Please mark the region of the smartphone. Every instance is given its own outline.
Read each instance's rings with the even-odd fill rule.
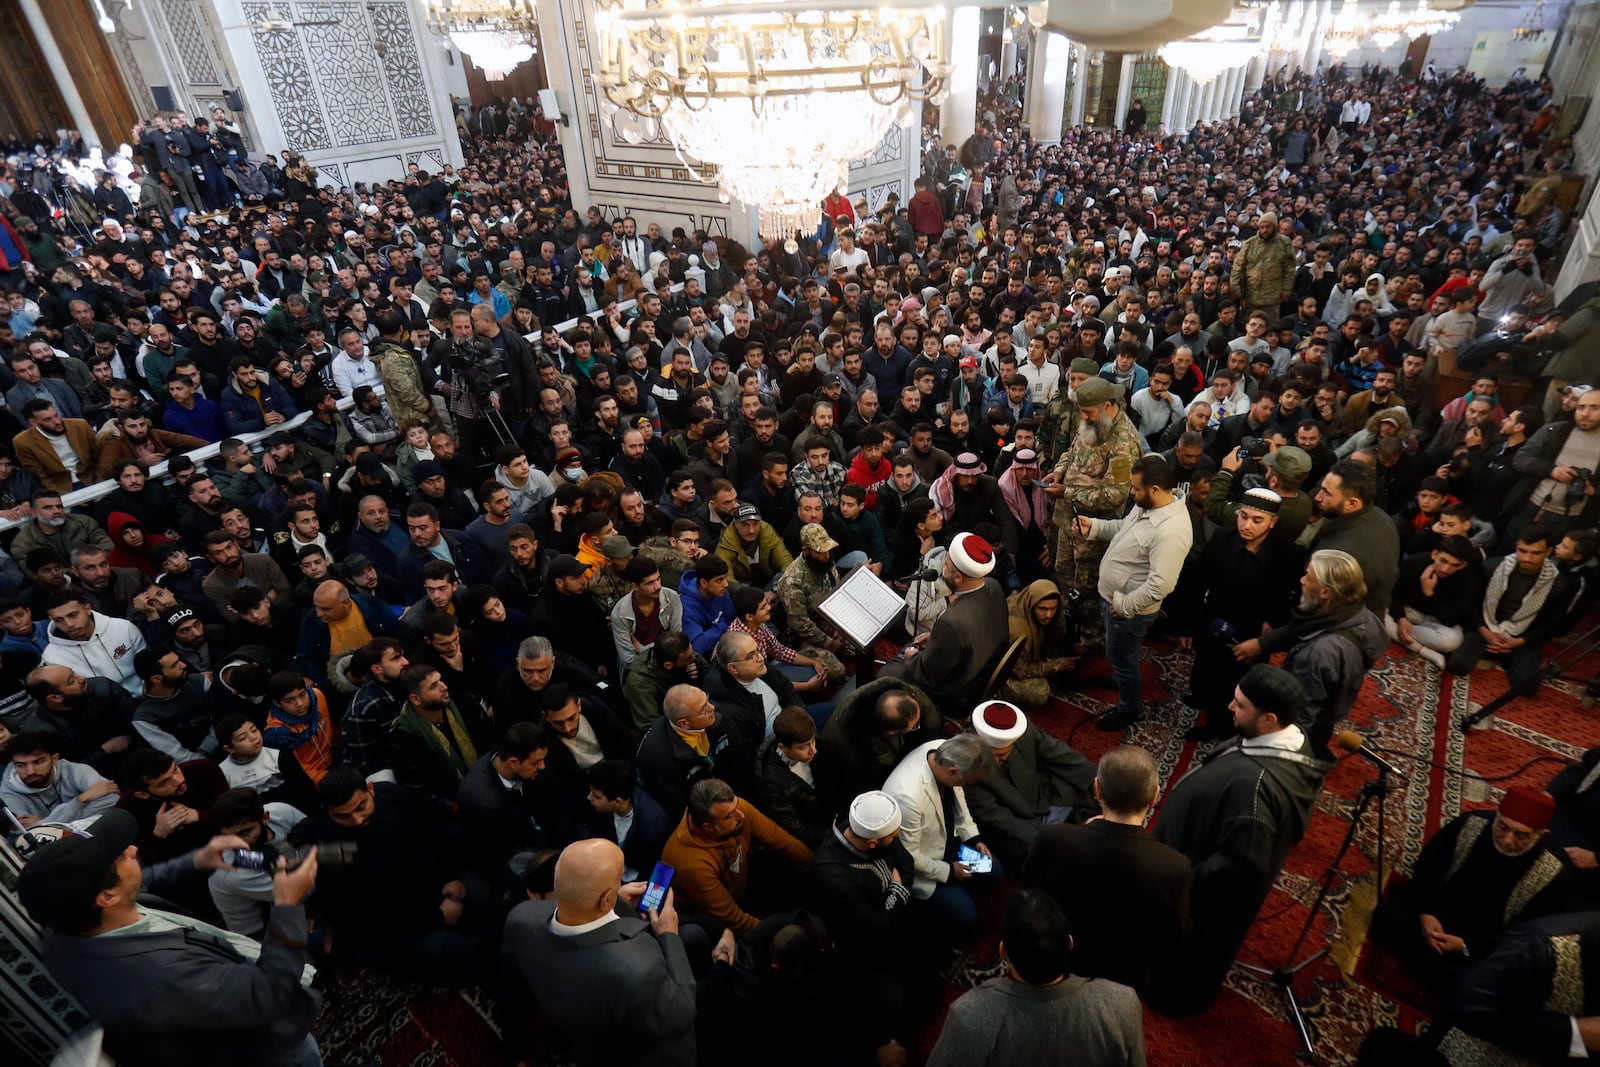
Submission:
[[[958,861],[965,866],[971,872],[976,874],[991,873],[993,864],[992,858],[976,849],[966,845],[960,845],[958,851]]]
[[[660,909],[675,872],[674,867],[658,862],[654,868],[638,907],[641,914],[646,915],[653,909]]]

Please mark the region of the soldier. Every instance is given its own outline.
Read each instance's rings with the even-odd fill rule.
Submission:
[[[815,609],[839,585],[840,577],[831,555],[838,545],[821,524],[809,523],[803,526],[800,537],[802,551],[784,571],[775,588],[785,608],[789,629],[796,639],[795,644],[841,656],[854,656],[858,651],[852,642],[832,628]]]
[[[1098,566],[1107,545],[1079,535],[1073,521],[1078,516],[1112,519],[1122,516],[1131,484],[1132,468],[1144,452],[1140,435],[1119,405],[1124,388],[1094,376],[1076,388],[1076,401],[1081,422],[1078,431],[1050,474],[1043,479],[1048,494],[1056,499],[1053,521],[1056,525],[1055,576],[1059,589],[1077,591],[1092,609],[1082,613],[1080,632],[1086,645],[1099,641],[1104,629],[1097,590]]]
[[[1241,303],[1242,313],[1246,318],[1254,311],[1263,311],[1271,322],[1278,319],[1282,302],[1292,290],[1296,268],[1295,254],[1290,239],[1278,232],[1278,215],[1269,211],[1259,216],[1257,234],[1244,242],[1233,262],[1230,283]]]
[[[1085,381],[1098,375],[1099,367],[1094,360],[1086,357],[1072,359],[1068,369],[1068,389],[1059,391],[1049,403],[1041,421],[1038,442],[1041,447],[1041,466],[1050,467],[1067,449],[1076,435],[1081,421],[1076,392]]]

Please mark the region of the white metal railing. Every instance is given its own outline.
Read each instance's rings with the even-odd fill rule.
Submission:
[[[115,479],[109,479],[63,494],[63,504],[71,510],[94,502],[110,494],[118,485]],[[238,435],[237,439],[253,446],[277,432],[293,430],[310,418],[310,412],[302,412],[291,419],[262,431]],[[200,468],[219,454],[220,443],[214,443],[186,453]],[[559,333],[565,334],[586,318],[598,321],[603,312],[596,311],[564,321],[555,327]],[[0,533],[19,528],[31,519],[12,519],[0,517]],[[151,477],[165,477],[168,472],[168,460],[163,460],[151,466],[149,473]],[[353,408],[353,401],[349,396],[339,399],[339,411],[341,415]],[[619,308],[626,311],[637,307],[637,300],[619,301]],[[683,283],[675,283],[670,291],[675,293],[683,291]],[[383,391],[381,384],[373,388],[381,395]]]

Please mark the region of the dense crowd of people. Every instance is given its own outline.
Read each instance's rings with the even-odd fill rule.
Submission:
[[[336,190],[295,152],[251,161],[230,117],[155,116],[67,207],[48,190],[49,149],[0,169],[1,421],[0,792],[30,853],[18,893],[44,933],[45,960],[130,1065],[214,1056],[220,1032],[240,1063],[317,1064],[318,968],[365,968],[423,982],[491,988],[511,1064],[554,1031],[581,1064],[652,1063],[903,1063],[946,984],[950,954],[1005,892],[1000,952],[1008,971],[956,999],[927,1062],[1144,1063],[1140,1000],[1175,1015],[1205,1011],[1319,798],[1336,734],[1377,658],[1402,648],[1455,675],[1494,660],[1519,696],[1538,688],[1548,647],[1594,602],[1600,420],[1594,303],[1557,307],[1551,280],[1570,212],[1549,82],[1333,69],[1271,76],[1235,120],[1178,132],[1143,121],[1032,143],[1004,93],[987,100],[972,138],[944,146],[932,129],[913,197],[879,206],[831,195],[816,230],[759,247],[573,206],[552,124],[516,100],[459,111],[467,165]],[[1455,1042],[1600,1050],[1595,1011],[1546,1005],[1570,930],[1506,937],[1512,922],[1596,906],[1595,752],[1542,793],[1519,790],[1446,826],[1374,922],[1374,936],[1458,1002],[1426,1039],[1376,1034],[1371,1062],[1453,1061]],[[1139,661],[1152,638],[1191,651],[1189,739],[1217,743],[1148,821],[1160,780],[1150,753],[1123,743],[1094,763],[1029,719],[1058,695],[1115,693],[1100,730],[1177,731],[1174,708],[1145,704]],[[825,601],[859,567],[904,598],[904,612],[874,641]],[[1571,1030],[1507,1025],[1507,1011],[1571,1017]],[[55,156],[82,168],[80,142],[64,137]],[[1078,670],[1102,650],[1110,677]]]

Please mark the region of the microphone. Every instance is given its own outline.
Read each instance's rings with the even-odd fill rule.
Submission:
[[[1365,746],[1365,739],[1358,732],[1345,730],[1335,734],[1335,739],[1342,748],[1362,757],[1388,773],[1400,776],[1400,771],[1381,755]]]
[[[922,570],[913,575],[913,580],[928,581],[938,580],[942,575],[937,569],[929,567]]]

